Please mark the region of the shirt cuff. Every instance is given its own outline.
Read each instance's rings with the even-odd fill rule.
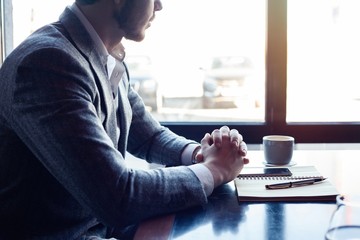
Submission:
[[[192,159],[193,161],[192,157],[195,149],[199,146],[201,145],[197,144],[188,144],[185,148],[183,152],[182,153],[181,157],[181,161],[183,165],[188,166],[193,164]]]
[[[211,172],[205,165],[201,164],[193,164],[195,165],[188,166],[195,174],[198,178],[202,184],[205,192],[208,197],[213,191],[214,189],[214,181],[213,176]]]

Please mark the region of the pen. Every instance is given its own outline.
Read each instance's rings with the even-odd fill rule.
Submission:
[[[327,178],[317,177],[319,178],[314,178],[303,180],[295,181],[291,182],[287,182],[274,184],[265,185],[265,188],[268,189],[272,190],[275,189],[284,189],[294,187],[305,186],[314,184],[314,183],[323,181]]]

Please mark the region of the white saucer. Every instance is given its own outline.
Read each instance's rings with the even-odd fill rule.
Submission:
[[[263,164],[268,167],[290,167],[296,165],[297,163],[293,161],[292,160],[289,164],[281,165],[270,164],[264,161]]]

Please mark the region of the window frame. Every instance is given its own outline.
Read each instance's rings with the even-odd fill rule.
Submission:
[[[360,143],[360,122],[318,122],[310,123],[298,122],[286,123],[286,114],[287,52],[287,0],[267,0],[267,26],[266,59],[266,79],[265,102],[265,122],[177,122],[161,122],[162,124],[178,134],[195,140],[200,141],[206,132],[211,132],[213,129],[220,128],[223,124],[236,129],[244,136],[244,140],[249,144],[261,144],[263,135],[276,134],[282,134],[294,136],[297,143]],[[11,0],[1,0],[0,11],[1,17],[0,22],[1,54],[0,64],[4,59],[12,49],[12,7]]]
[[[0,3],[0,63],[2,63],[5,57],[4,48],[4,16],[5,16],[4,11],[4,4],[3,0],[1,0]]]
[[[205,132],[209,132],[224,125],[237,129],[244,137],[245,141],[250,144],[261,144],[263,135],[277,134],[281,134],[294,136],[297,143],[356,143],[360,142],[360,122],[292,122],[290,123],[286,122],[286,108],[287,66],[287,0],[268,0],[267,13],[267,22],[266,73],[265,112],[265,123],[243,122],[236,123],[222,122],[213,123],[209,122],[204,123],[174,122],[162,122],[162,124],[177,133],[186,137],[200,141]]]
[[[12,14],[12,0],[0,0],[0,53],[0,67],[6,56],[10,53],[13,48],[13,35]]]

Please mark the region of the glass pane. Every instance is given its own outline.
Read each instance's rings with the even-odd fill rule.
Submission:
[[[239,122],[243,121],[264,122],[265,50],[266,0],[189,0],[167,1],[163,0],[163,10],[157,13],[156,18],[147,32],[145,40],[139,43],[128,41],[123,42],[126,48],[126,61],[130,70],[132,84],[157,119],[161,121],[228,121]],[[32,31],[42,24],[55,20],[65,6],[74,1],[58,0],[14,0],[14,31],[16,44],[22,40]]]
[[[360,73],[359,68],[360,44],[360,33],[359,29],[360,17],[360,0],[289,0],[288,5],[288,81],[287,121],[306,122],[347,122],[360,121]]]
[[[157,13],[156,18],[147,32],[146,39],[142,43],[126,42],[127,61],[144,61],[140,58],[150,58],[152,72],[143,83],[152,87],[156,84],[149,84],[150,78],[158,83],[158,88],[150,90],[155,92],[150,100],[144,99],[159,121],[264,121],[265,29],[265,1],[239,0],[179,0],[177,1],[163,1],[163,10]],[[130,74],[135,82],[139,71],[129,65]]]
[[[42,26],[46,24],[57,20],[62,12],[66,6],[71,4],[75,0],[12,0],[13,8],[13,24],[14,44],[14,48],[30,34],[37,29]]]

